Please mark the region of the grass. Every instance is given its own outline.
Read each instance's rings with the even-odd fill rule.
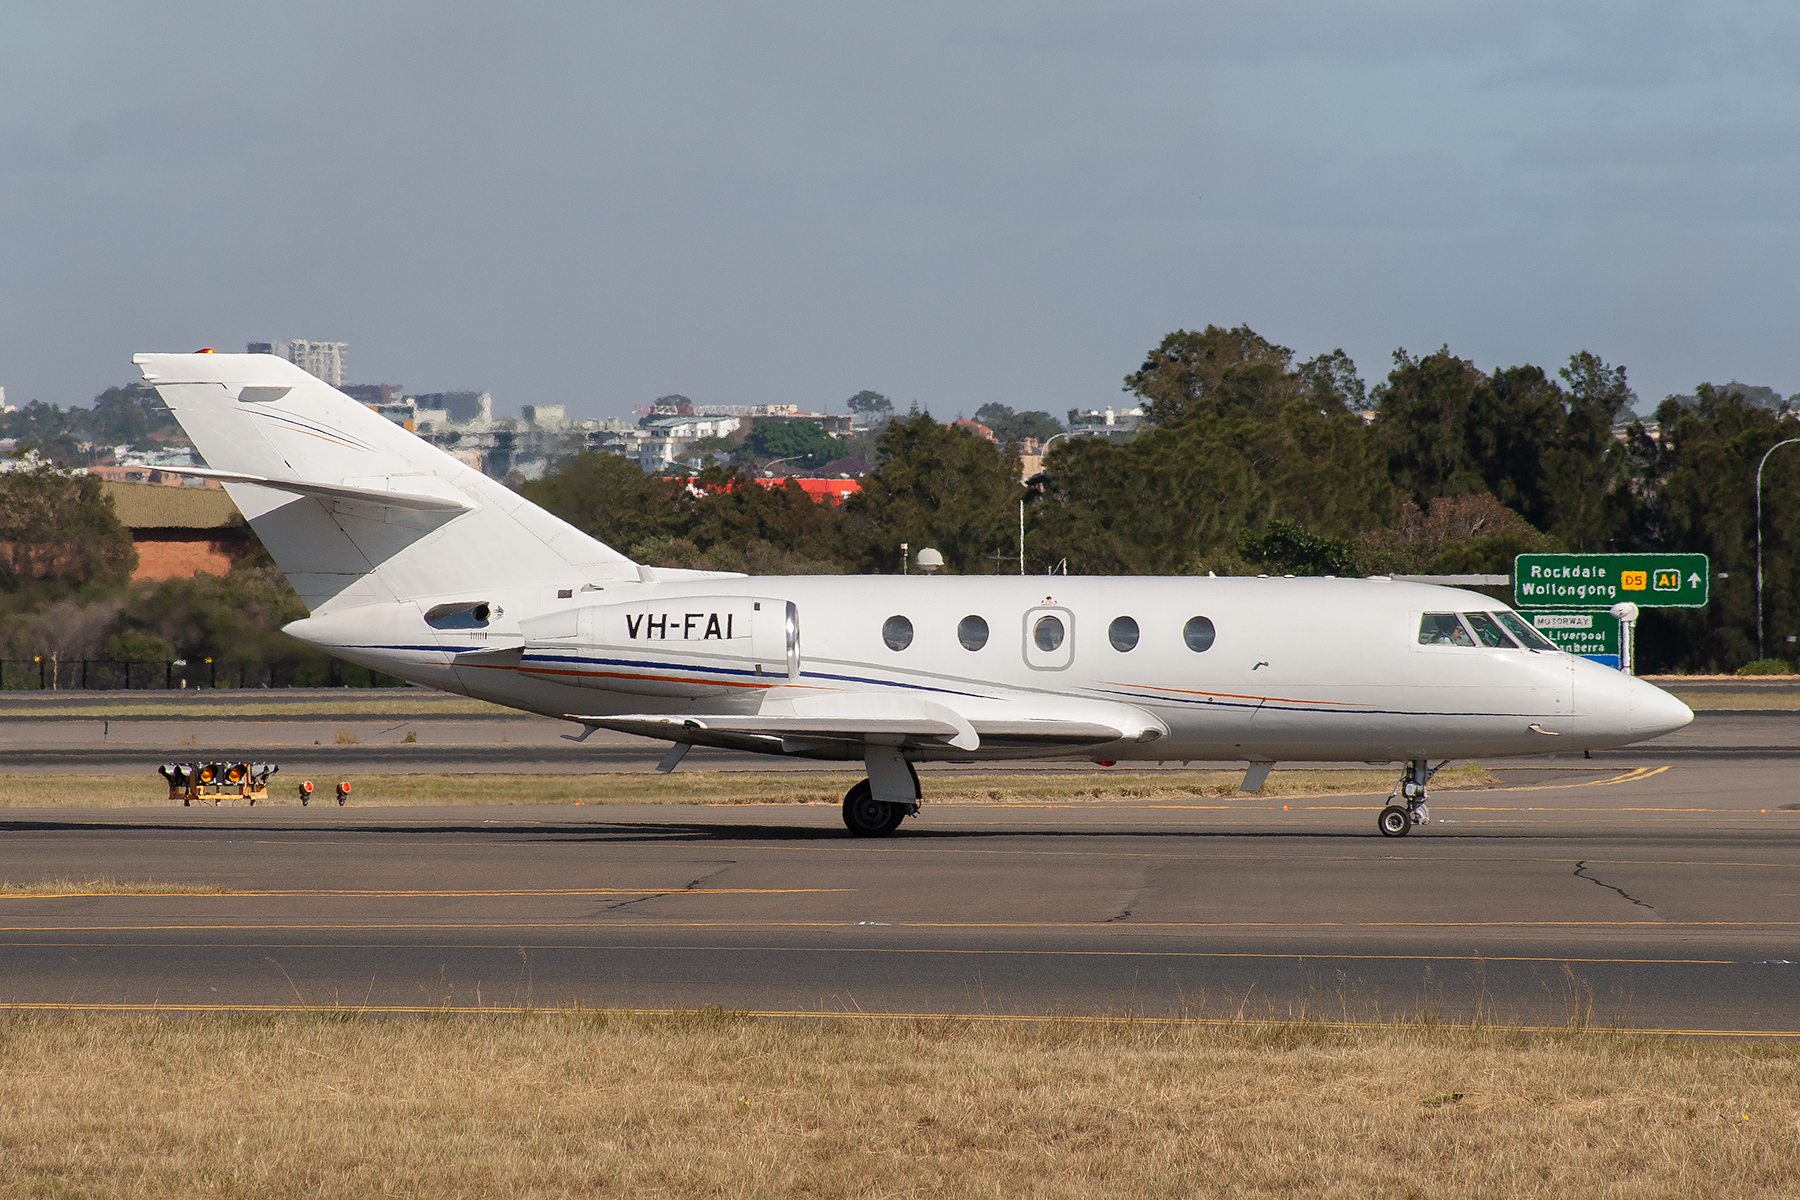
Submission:
[[[1788,711],[1800,709],[1800,693],[1768,692],[1758,691],[1686,693],[1670,688],[1672,694],[1695,710],[1745,710]]]
[[[1406,1025],[1348,1028],[1311,1023],[776,1022],[712,1012],[652,1016],[574,1012],[373,1022],[345,1012],[294,1016],[0,1017],[0,1192],[19,1195],[272,1196],[988,1197],[1389,1196],[1786,1197],[1800,1186],[1800,1057],[1792,1047]]]
[[[326,715],[334,717],[444,715],[521,716],[518,710],[465,697],[418,689],[393,689],[400,694],[391,699],[333,698],[285,702],[266,699],[266,693],[240,692],[240,702],[125,699],[97,704],[8,704],[0,699],[0,719],[33,719],[74,718],[93,719],[199,717],[217,718]],[[231,692],[201,693],[210,696],[233,696]]]
[[[351,783],[353,805],[664,804],[837,804],[861,773],[679,771],[666,775],[652,773],[542,774],[335,774],[316,778],[313,804],[336,807],[331,790],[340,779]],[[956,774],[926,770],[922,775],[928,801],[935,803],[1059,804],[1174,803],[1240,797],[1241,772],[1206,771],[1133,774],[1127,771],[981,774]],[[0,808],[65,807],[115,808],[174,805],[161,778],[146,770],[143,776],[97,775],[0,775]],[[1259,798],[1386,794],[1397,776],[1397,769],[1275,769],[1266,781]],[[1433,782],[1433,791],[1493,786],[1498,780],[1482,767],[1458,764],[1442,771]],[[300,774],[274,776],[267,803],[296,806]]]
[[[0,882],[0,898],[13,897],[51,898],[106,895],[227,895],[231,890],[221,885],[162,882],[149,879],[141,881],[125,881],[108,877],[84,878],[77,880],[65,878],[28,883]]]

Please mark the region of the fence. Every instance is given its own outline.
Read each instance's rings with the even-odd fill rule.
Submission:
[[[26,660],[0,660],[0,690],[161,690],[227,688],[338,687],[405,687],[405,680],[334,659],[321,661],[185,660],[134,662],[105,659],[63,659],[44,656]]]

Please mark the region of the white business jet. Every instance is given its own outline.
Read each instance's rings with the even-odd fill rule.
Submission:
[[[1405,767],[1377,821],[1381,834],[1399,837],[1426,823],[1431,760],[1576,752],[1655,737],[1691,722],[1689,707],[1648,683],[1554,648],[1514,611],[1475,592],[1374,578],[768,577],[652,568],[635,563],[277,356],[199,353],[134,358],[210,465],[192,473],[220,480],[310,610],[285,632],[339,658],[433,687],[583,724],[579,740],[602,728],[674,743],[658,768],[670,771],[692,745],[864,764],[868,775],[845,796],[843,821],[856,836],[891,835],[922,800],[915,763],[1023,759],[1249,762],[1244,790],[1258,790],[1275,761],[1404,761]]]

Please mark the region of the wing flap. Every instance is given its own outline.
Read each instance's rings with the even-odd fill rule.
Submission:
[[[734,716],[670,717],[649,715],[589,716],[570,714],[567,718],[587,725],[664,740],[687,740],[704,733],[754,736],[781,740],[863,742],[875,739],[891,739],[902,744],[947,743],[958,736],[959,730],[949,723],[927,719],[863,718],[842,718],[828,721],[791,717]]]
[[[625,715],[613,716],[567,714],[567,719],[591,726],[657,739],[705,744],[732,744],[720,739],[755,738],[798,745],[828,743],[912,746],[945,745],[971,750],[975,747],[962,744],[967,731],[955,724],[929,717],[779,716],[702,715],[698,716]],[[1119,741],[1125,734],[1113,727],[1094,723],[1052,720],[1003,721],[973,723],[980,745],[992,750],[1041,748],[1047,750],[1065,750]]]

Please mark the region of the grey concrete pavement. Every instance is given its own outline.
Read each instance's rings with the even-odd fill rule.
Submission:
[[[1800,1032],[1800,821],[1790,761],[1759,754],[1696,761],[1649,752],[1502,766],[1500,788],[1435,796],[1432,825],[1404,840],[1374,836],[1377,796],[1279,802],[1258,797],[1189,804],[932,805],[889,841],[850,840],[833,806],[28,810],[0,813],[0,876],[13,881],[89,877],[180,881],[229,887],[226,895],[11,897],[0,899],[0,1004],[332,1004],[390,1006],[579,1003],[629,1007],[723,1006],[757,1011],[1041,1014],[1437,1016],[1695,1030]]]

